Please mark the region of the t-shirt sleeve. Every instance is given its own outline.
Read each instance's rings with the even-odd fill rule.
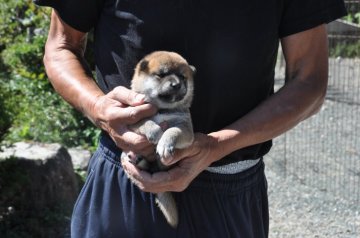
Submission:
[[[328,23],[336,19],[346,15],[346,9],[343,0],[284,0],[281,19],[279,27],[279,37],[281,38],[300,32],[310,29],[319,25]]]
[[[65,23],[78,30],[83,32],[87,32],[91,30],[96,24],[99,14],[101,8],[102,2],[101,0],[32,0],[37,5],[42,6],[46,6],[54,8],[58,13],[61,18]]]

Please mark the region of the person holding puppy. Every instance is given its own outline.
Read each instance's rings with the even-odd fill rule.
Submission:
[[[104,0],[35,0],[36,4],[54,7],[44,58],[47,74],[57,92],[69,103],[82,112],[102,130],[99,147],[91,159],[88,177],[75,205],[71,223],[72,238],[84,237],[267,237],[269,226],[267,190],[263,158],[271,148],[271,139],[285,132],[318,111],[324,99],[327,85],[327,40],[325,24],[346,14],[343,0],[308,0],[206,1],[132,0],[126,1]],[[145,137],[130,130],[130,126],[157,113],[157,108],[146,102],[144,95],[133,92],[129,88],[135,66],[144,55],[160,50],[177,52],[196,68],[194,97],[191,112],[195,137],[191,147],[175,151],[173,155],[160,159],[171,170],[151,174],[128,162],[120,163],[120,156],[123,151],[145,156],[153,153],[154,147]],[[154,193],[173,192],[179,210],[179,221],[176,228],[171,227],[166,221],[154,202]],[[274,94],[274,69],[280,40],[286,61],[286,82],[283,88]],[[86,45],[86,35],[94,28],[95,45],[96,83],[92,78],[83,56]],[[128,179],[126,174],[130,174],[135,184]]]

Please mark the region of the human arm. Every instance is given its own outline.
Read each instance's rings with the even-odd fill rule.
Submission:
[[[105,95],[99,88],[93,79],[84,58],[84,53],[86,46],[86,33],[78,31],[61,20],[56,11],[52,11],[51,23],[47,42],[45,48],[44,62],[47,74],[55,90],[68,102],[84,114],[96,125],[108,133],[119,147],[127,151],[133,151],[137,153],[145,155],[153,151],[152,145],[147,141],[145,137],[134,133],[127,129],[127,125],[135,123],[144,117],[150,116],[156,112],[155,108],[148,104],[145,104],[143,95],[137,94],[123,87],[118,87]]]
[[[323,103],[327,86],[328,58],[327,47],[327,37],[325,24],[311,29],[285,37],[281,41],[286,62],[286,81],[285,86],[246,115],[223,129],[206,135],[198,133],[195,137],[195,142],[187,149],[177,151],[170,163],[178,162],[173,169],[151,175],[138,169],[129,163],[124,163],[124,168],[136,179],[139,187],[145,191],[153,192],[174,191],[181,191],[186,188],[193,179],[213,162],[218,160],[236,150],[272,139],[292,128],[318,111]],[[165,164],[169,160],[164,160]]]
[[[218,132],[211,133],[222,145],[224,152],[222,153],[227,153],[235,148],[241,148],[266,141],[282,134],[304,120],[316,113],[320,109],[325,97],[327,87],[328,73],[328,46],[326,28],[324,24],[315,28],[286,37],[281,40],[282,47],[286,63],[286,72],[285,85],[276,93],[245,116],[231,125]]]

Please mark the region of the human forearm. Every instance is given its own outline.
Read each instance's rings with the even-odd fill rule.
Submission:
[[[84,114],[96,125],[103,130],[105,130],[114,141],[119,148],[128,151],[133,151],[142,155],[146,155],[153,152],[153,146],[142,136],[128,130],[127,126],[154,114],[157,109],[147,103],[146,105],[144,96],[136,93],[124,87],[118,86],[106,94],[101,91],[93,79],[84,59],[84,53],[86,42],[86,33],[79,32],[62,21],[54,11],[52,14],[51,24],[45,50],[44,62],[49,79],[57,92],[68,102]]]
[[[93,118],[95,118],[93,107],[98,97],[103,95],[103,94],[94,81],[85,71],[80,64],[80,63],[70,52],[66,52],[66,50],[63,50],[56,53],[47,53],[44,58],[47,74],[54,88],[67,102],[87,116],[90,120],[94,121]]]
[[[283,133],[297,125],[298,123],[312,115],[319,110],[322,104],[326,93],[328,73],[327,46],[327,39],[324,25],[286,38],[282,40],[283,49],[287,65],[286,74],[286,82],[284,87],[242,118],[220,131],[209,134],[215,138],[218,150],[220,151],[220,156],[216,156],[217,159],[234,151],[245,147],[263,142],[273,138]]]
[[[93,106],[99,96],[104,95],[93,80],[83,57],[86,43],[86,34],[82,33],[70,28],[57,17],[55,11],[52,15],[52,20],[47,43],[45,49],[44,62],[47,74],[55,90],[68,102],[73,106],[82,112],[90,119],[93,121],[95,116],[93,110]]]
[[[313,85],[309,85],[294,81],[282,88],[282,89],[245,116],[223,129],[219,131],[211,133],[210,136],[214,138],[216,142],[219,155],[213,158],[218,159],[236,150],[272,139],[282,134],[292,128],[305,119],[309,117],[319,110],[324,99],[325,86],[318,88],[314,88]]]

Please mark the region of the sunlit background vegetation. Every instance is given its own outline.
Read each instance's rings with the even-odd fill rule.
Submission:
[[[50,8],[38,8],[29,0],[1,0],[0,5],[0,125],[0,142],[8,144],[22,140],[32,140],[42,142],[57,142],[69,147],[78,146],[93,149],[96,144],[96,139],[99,132],[92,124],[79,113],[73,109],[56,94],[47,79],[42,61],[44,48],[46,40],[50,18]]]

